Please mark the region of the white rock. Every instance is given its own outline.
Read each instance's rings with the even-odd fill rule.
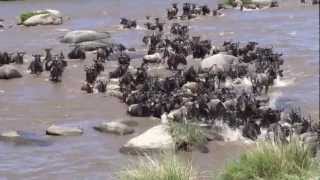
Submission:
[[[100,132],[110,133],[114,134],[123,135],[132,134],[134,131],[134,129],[129,127],[127,125],[120,122],[115,122],[116,121],[112,122],[104,122],[99,125],[94,127],[94,129]]]
[[[198,87],[198,84],[195,82],[189,82],[185,83],[182,87],[184,89],[189,89],[193,92],[196,92]]]
[[[161,57],[160,53],[156,53],[149,55],[145,55],[143,58],[144,61],[150,63],[160,63],[162,58]]]
[[[62,38],[61,42],[68,43],[77,43],[89,41],[94,41],[103,39],[107,39],[110,38],[110,34],[106,32],[98,32],[90,30],[75,30],[77,31],[72,31],[65,34],[66,35]]]
[[[20,137],[20,134],[16,131],[6,131],[8,132],[1,133],[0,136],[3,137],[12,138],[16,137]]]
[[[131,154],[150,152],[155,151],[159,151],[174,150],[175,144],[174,146],[174,141],[172,137],[169,132],[169,126],[167,125],[162,124],[162,125],[155,126],[138,136],[133,138],[126,143],[120,150],[121,152]]]
[[[107,87],[108,92],[109,90],[112,91],[120,91],[120,86],[118,85],[112,84],[108,84]]]
[[[77,127],[65,127],[53,125],[51,125],[51,126],[47,128],[46,133],[47,135],[64,136],[80,135],[83,134],[83,130]]]
[[[113,96],[118,98],[122,98],[123,97],[123,93],[119,91],[115,90],[108,90],[107,93],[109,96]]]
[[[7,79],[18,78],[22,77],[22,75],[14,66],[10,65],[4,65],[0,67],[0,79]]]
[[[238,62],[238,58],[234,56],[230,55],[222,54],[218,54],[211,56],[204,59],[201,63],[201,69],[204,71],[208,71],[215,67],[213,66],[215,65],[220,69],[226,69],[230,68],[231,64],[237,64]]]
[[[271,0],[253,0],[251,1],[253,4],[260,5],[268,5],[273,1]]]
[[[29,18],[25,21],[24,20],[23,25],[27,26],[44,25],[59,25],[63,23],[62,17],[57,16],[53,14],[37,14],[39,15],[35,15]]]

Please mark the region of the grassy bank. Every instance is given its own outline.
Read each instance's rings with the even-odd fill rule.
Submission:
[[[268,143],[262,143],[258,144],[257,148],[251,151],[244,153],[240,158],[240,159],[229,164],[225,169],[220,178],[220,180],[308,180],[319,176],[320,170],[319,162],[316,162],[312,157],[309,147],[300,143],[296,141],[293,141],[288,144],[279,145]]]
[[[196,173],[192,167],[190,163],[186,163],[180,160],[174,155],[170,153],[171,154],[165,154],[161,155],[160,160],[155,160],[149,157],[145,157],[145,159],[140,162],[136,167],[127,169],[120,174],[120,180],[197,180]]]

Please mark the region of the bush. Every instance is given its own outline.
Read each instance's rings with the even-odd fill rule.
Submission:
[[[173,122],[171,123],[170,124],[170,129],[169,131],[172,136],[177,148],[187,145],[188,146],[199,146],[203,145],[207,143],[207,138],[202,128],[194,124],[188,123],[177,123]]]
[[[313,177],[316,177],[320,171],[319,163],[315,161],[312,157],[309,147],[297,141],[292,141],[288,144],[282,144],[282,145],[271,143],[260,143],[256,149],[243,154],[238,161],[235,161],[227,165],[225,170],[220,177],[221,180],[289,180],[308,180]]]
[[[142,160],[136,168],[128,169],[124,171],[120,174],[120,180],[196,180],[194,172],[191,165],[189,164],[184,163],[178,159],[175,155],[167,154],[163,154],[160,159],[161,160],[154,160],[149,157],[146,158],[146,160]]]
[[[24,12],[26,13],[22,13],[20,16],[20,19],[21,23],[25,22],[26,20],[33,16],[41,14],[46,14],[44,13],[29,12]]]

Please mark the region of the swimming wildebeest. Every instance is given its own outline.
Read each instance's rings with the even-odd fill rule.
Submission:
[[[72,51],[68,54],[68,58],[71,59],[77,59],[84,60],[86,57],[85,51],[83,51],[79,45],[76,45]]]
[[[171,8],[167,9],[167,16],[168,20],[171,20],[177,18],[178,12],[179,10],[177,6],[177,3],[173,3]]]
[[[12,59],[13,62],[17,64],[23,64],[24,62],[24,55],[27,53],[23,52],[17,52],[17,53]]]
[[[30,64],[28,68],[31,72],[31,74],[37,74],[37,75],[42,73],[43,71],[43,65],[41,61],[41,55],[37,54],[35,55],[31,55],[35,58],[34,59]]]

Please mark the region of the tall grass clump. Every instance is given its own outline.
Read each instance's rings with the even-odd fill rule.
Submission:
[[[191,146],[201,146],[207,144],[207,138],[205,134],[203,129],[199,126],[195,124],[189,123],[179,123],[174,122],[170,123],[170,129],[169,131],[172,136],[174,141],[176,145],[176,147]]]
[[[152,157],[147,156],[145,160],[141,160],[137,167],[127,169],[120,174],[120,180],[197,180],[195,172],[190,164],[182,161],[178,159],[175,155],[171,154],[164,154],[160,156],[160,160],[156,160],[151,158]]]
[[[287,144],[263,143],[259,143],[256,149],[250,151],[243,154],[238,161],[235,161],[228,164],[219,179],[224,180],[309,180],[318,176],[319,176],[320,170],[319,162],[316,162],[313,158],[309,147],[300,142],[293,140]]]

